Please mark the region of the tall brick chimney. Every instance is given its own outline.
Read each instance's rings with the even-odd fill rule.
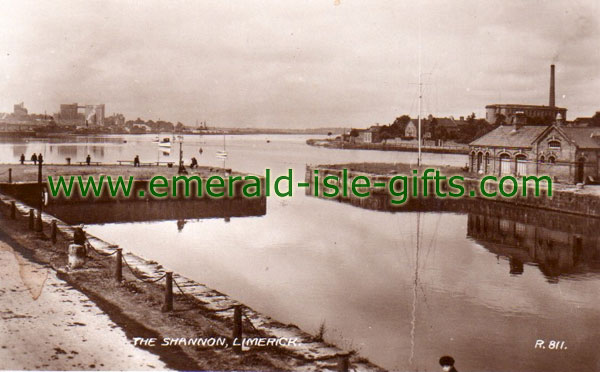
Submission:
[[[549,106],[551,107],[555,107],[555,65],[553,64],[549,67],[551,67],[550,74],[551,72],[550,81],[549,102]]]

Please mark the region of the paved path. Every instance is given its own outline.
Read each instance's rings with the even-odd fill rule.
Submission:
[[[113,370],[139,370],[166,369],[165,365],[153,354],[133,346],[122,330],[87,297],[57,278],[53,271],[31,262],[25,259],[4,242],[0,241],[0,370],[29,370],[33,369],[54,370],[81,370],[90,369]]]

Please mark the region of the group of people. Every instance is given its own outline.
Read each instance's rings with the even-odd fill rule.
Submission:
[[[38,155],[34,153],[31,157],[30,159],[34,164],[43,163],[43,156],[41,153]],[[23,165],[26,159],[24,154],[21,154],[20,159],[20,163]]]
[[[37,154],[33,153],[30,159],[33,163],[34,164],[43,163],[43,156],[40,152],[40,154]],[[26,159],[24,154],[21,154],[20,159],[20,163],[23,164],[25,163]],[[91,164],[91,156],[88,154],[86,158],[86,164],[89,165]]]

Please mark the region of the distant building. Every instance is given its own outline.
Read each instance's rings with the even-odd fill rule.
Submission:
[[[486,119],[490,124],[495,124],[498,119],[503,117],[505,124],[513,124],[513,122],[519,115],[523,115],[528,118],[536,119],[543,121],[547,124],[551,124],[559,113],[566,119],[567,108],[534,105],[512,104],[493,104],[485,106],[486,112]]]
[[[75,125],[88,127],[91,126],[97,126],[104,125],[105,115],[105,104],[91,105],[88,104],[84,105],[80,105],[76,103],[71,104],[60,104],[60,112],[57,116],[61,124],[70,125]],[[78,109],[84,109],[84,114],[80,113]]]
[[[17,117],[23,117],[28,115],[28,111],[24,106],[24,102],[20,102],[22,103],[16,104],[13,107],[13,115]]]
[[[67,120],[77,120],[78,118],[78,107],[79,107],[77,103],[73,103],[75,104],[61,104],[60,107],[60,119]]]
[[[125,125],[125,119],[124,115],[119,113],[116,113],[112,115],[105,118],[104,123],[105,125],[110,126],[117,126],[121,127]]]
[[[600,127],[600,111],[596,111],[595,115],[591,117],[579,117],[575,119],[572,123],[573,126],[593,126]]]
[[[441,133],[445,133],[445,137],[456,135],[462,126],[468,124],[461,115],[459,120],[454,119],[454,117],[445,117],[437,118],[430,115],[428,117],[421,120],[421,124],[422,138],[439,138]],[[404,131],[404,137],[407,138],[413,139],[418,137],[418,119],[411,119],[407,124]],[[433,131],[437,131],[438,132],[434,135]]]
[[[105,104],[101,104],[97,105],[85,105],[85,122],[86,126],[95,126],[104,125],[105,113]]]
[[[377,125],[375,126],[371,126],[370,128],[363,130],[358,131],[358,136],[356,140],[356,142],[368,143],[376,143],[381,142],[381,140],[379,132],[381,128]]]

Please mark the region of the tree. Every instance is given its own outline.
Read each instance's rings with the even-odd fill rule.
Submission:
[[[498,114],[496,117],[494,124],[498,126],[502,125],[506,125],[506,116],[502,114]]]
[[[404,134],[405,129],[407,124],[410,122],[411,118],[407,115],[403,115],[397,118],[396,118],[394,122],[390,125],[391,133],[393,136],[398,137],[402,137]]]
[[[359,135],[359,133],[357,129],[353,128],[353,130],[352,128],[349,134],[352,137],[358,137]]]
[[[384,145],[386,145],[388,140],[395,137],[391,134],[391,130],[389,126],[381,126],[379,130],[378,129],[378,134],[379,138],[383,141]]]

